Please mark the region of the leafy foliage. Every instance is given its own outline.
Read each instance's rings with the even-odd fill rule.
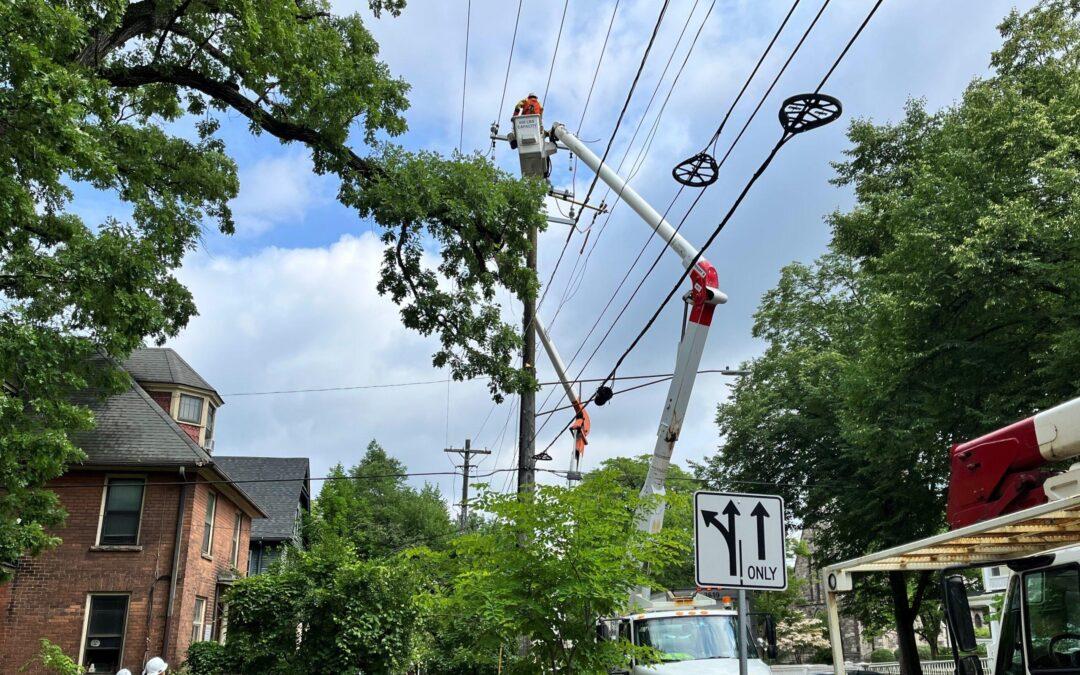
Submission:
[[[318,539],[339,539],[348,543],[363,560],[393,554],[415,546],[441,547],[454,531],[442,494],[437,487],[429,484],[419,490],[409,487],[404,476],[407,470],[403,463],[389,455],[376,441],[371,440],[360,463],[346,471],[339,465],[332,469],[315,503],[312,528],[312,535]]]
[[[229,603],[228,663],[238,671],[296,675],[319,672],[354,672],[377,673],[404,672],[414,656],[420,607],[414,599],[419,585],[411,567],[401,559],[361,560],[348,547],[322,543],[309,551],[292,551],[275,573],[255,575],[237,582],[226,597]]]
[[[693,517],[692,494],[700,484],[694,477],[676,464],[671,464],[666,483],[666,501],[664,530],[679,542],[685,553],[678,561],[665,567],[656,577],[656,586],[665,589],[685,589],[695,587],[693,549]],[[644,484],[650,459],[647,454],[636,457],[615,457],[604,460],[598,469],[586,474],[583,480],[588,481],[597,478],[608,480],[613,478],[621,488],[631,493],[639,491]]]
[[[631,591],[639,585],[654,585],[666,568],[678,562],[686,552],[685,543],[668,531],[655,535],[639,532],[634,524],[635,493],[619,484],[615,472],[591,477],[574,489],[541,485],[528,498],[484,492],[477,506],[491,516],[491,526],[455,539],[443,559],[451,571],[447,592],[433,599],[433,612],[472,628],[467,645],[479,655],[515,654],[518,635],[527,635],[532,643],[526,655],[507,664],[510,672],[535,673],[603,672],[626,663],[631,655],[644,662],[655,661],[657,654],[622,641],[597,640],[596,619],[627,611]]]
[[[409,153],[385,141],[404,132],[408,86],[378,58],[379,47],[359,15],[335,16],[327,0],[110,0],[11,0],[0,7],[0,102],[0,296],[0,378],[13,389],[0,407],[0,561],[36,553],[58,541],[45,532],[65,518],[55,498],[41,486],[83,456],[67,437],[93,424],[87,410],[68,402],[90,384],[102,395],[113,393],[122,381],[94,382],[86,361],[101,352],[120,359],[145,340],[162,341],[180,331],[197,310],[173,271],[198,244],[203,226],[234,232],[229,202],[238,192],[237,170],[217,132],[224,116],[246,118],[252,132],[306,146],[318,172],[339,178],[341,202],[384,227],[387,255],[379,290],[401,305],[405,325],[441,340],[433,360],[460,378],[488,375],[494,397],[536,386],[532,376],[511,366],[518,338],[499,318],[493,290],[500,284],[521,297],[535,295],[537,282],[525,265],[529,228],[541,226],[539,184],[512,179],[479,157],[445,159],[431,153]],[[92,193],[117,198],[124,207],[102,219],[88,219],[75,197]],[[376,16],[399,14],[405,0],[368,0]],[[424,249],[441,256],[441,265],[425,260]],[[356,139],[371,152],[358,154],[349,144]]]
[[[742,480],[774,481],[798,520],[815,529],[818,557],[832,562],[939,532],[943,527],[949,443],[970,438],[1077,395],[1080,387],[1080,122],[1080,6],[1075,1],[1046,0],[1024,15],[1013,11],[1000,26],[1004,44],[992,57],[993,75],[972,82],[957,105],[935,113],[912,101],[897,124],[851,123],[848,160],[836,164],[838,185],[853,187],[858,202],[851,211],[833,213],[830,251],[811,265],[796,263],[785,268],[778,286],[766,294],[756,316],[754,334],[769,345],[749,366],[753,374],[735,384],[733,398],[717,410],[724,445],[703,472],[718,485],[736,485]]]
[[[86,672],[84,668],[76,663],[73,659],[65,654],[60,647],[43,638],[40,641],[40,651],[36,660],[45,671],[59,675],[82,675]],[[33,661],[22,666],[19,671],[26,671],[31,665],[35,665]]]

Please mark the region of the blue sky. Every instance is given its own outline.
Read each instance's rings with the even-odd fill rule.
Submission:
[[[232,393],[444,379],[447,375],[429,365],[434,342],[401,328],[394,305],[374,292],[381,249],[373,225],[335,202],[336,181],[314,175],[304,148],[251,135],[239,115],[226,116],[222,134],[240,167],[241,191],[234,205],[239,232],[231,238],[208,232],[204,248],[188,258],[180,276],[192,288],[201,313],[172,344],[226,397],[218,427],[218,454],[309,455],[315,476],[337,462],[354,463],[374,437],[415,471],[450,470],[443,448],[473,437],[473,445],[492,449],[481,470],[513,466],[515,414],[508,403],[493,408],[483,382],[440,384],[404,388],[240,397]],[[787,145],[706,256],[717,266],[729,303],[718,309],[702,366],[735,366],[763,348],[750,336],[754,309],[786,263],[812,260],[824,250],[829,234],[823,216],[852,204],[850,193],[830,185],[830,162],[843,159],[846,122],[857,117],[883,122],[898,119],[908,97],[922,97],[932,109],[955,102],[971,78],[984,74],[998,39],[995,27],[1012,7],[1032,4],[989,0],[887,0],[825,90],[844,101],[844,122],[803,135]],[[657,136],[632,185],[661,210],[677,189],[670,168],[703,146],[786,11],[789,1],[717,0],[662,119]],[[411,1],[401,17],[368,18],[391,70],[412,84],[409,130],[397,143],[448,153],[458,145],[466,1]],[[488,151],[488,127],[498,112],[506,129],[510,106],[530,90],[543,91],[563,4],[554,0],[525,0],[505,104],[499,107],[517,5],[511,1],[473,0],[462,149]],[[690,242],[701,242],[779,135],[775,112],[784,96],[813,89],[873,0],[834,0],[721,174],[682,230]],[[573,297],[564,304],[551,331],[565,357],[573,353],[613,291],[620,307],[630,288],[615,287],[650,231],[624,206],[617,207]],[[661,5],[654,0],[622,0],[581,135],[602,153]],[[614,2],[571,0],[546,104],[545,120],[578,123]],[[595,413],[585,469],[610,456],[650,452],[666,387],[657,386],[630,393]],[[687,36],[674,53],[677,66],[711,2],[673,0],[610,156],[619,159],[688,17]],[[673,256],[666,256],[584,373],[604,375],[682,270]],[[704,374],[696,387],[675,459],[680,463],[716,452],[715,405],[728,394],[724,377]],[[821,0],[803,0],[720,141],[725,148],[818,8]],[[679,309],[668,309],[621,371],[628,374],[670,371],[679,327]],[[110,197],[80,190],[77,208],[91,220],[125,213]],[[567,230],[555,224],[541,236],[540,275],[546,280]],[[575,261],[582,237],[576,234],[543,312],[553,313]],[[565,468],[571,441],[563,437],[552,447],[553,468]],[[568,156],[556,155],[553,183],[568,185]],[[502,145],[494,155],[500,166],[516,173],[516,158]],[[334,2],[336,11],[367,13],[365,2]],[[557,417],[538,437],[545,446],[566,420]],[[653,246],[627,282],[632,286],[656,253]],[[454,499],[458,478],[432,478]],[[576,183],[580,195],[591,176],[582,166]],[[692,195],[687,194],[671,212],[680,217]],[[645,131],[652,124],[659,100],[645,117]],[[520,310],[508,304],[506,318],[516,321]],[[660,90],[663,97],[675,72],[673,65]],[[541,379],[550,379],[550,369],[541,358]],[[490,480],[500,489],[507,480],[501,473]],[[600,330],[583,352],[593,351]],[[636,156],[644,129],[630,151]]]

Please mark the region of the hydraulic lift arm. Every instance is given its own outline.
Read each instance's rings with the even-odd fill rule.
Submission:
[[[727,298],[718,288],[718,276],[715,269],[684,237],[619,176],[562,124],[555,123],[550,134],[590,168],[607,184],[643,219],[680,258],[685,268],[693,264],[690,273],[691,289],[685,299],[691,304],[688,319],[678,346],[674,375],[670,384],[644,486],[641,491],[642,497],[663,496],[665,492],[665,481],[674,447],[680,433],[689,399],[699,367],[707,335],[712,321],[715,305],[725,303]],[[639,513],[638,528],[651,532],[659,532],[663,526],[664,506],[662,499],[647,513]]]
[[[569,471],[567,475],[568,481],[580,480],[580,459],[583,454],[591,424],[589,416],[567,375],[564,363],[539,317],[534,315],[533,323],[537,333],[563,387],[575,411],[575,418],[570,427],[574,440],[574,450],[572,454]]]

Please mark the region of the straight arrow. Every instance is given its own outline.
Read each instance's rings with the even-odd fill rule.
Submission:
[[[765,537],[765,526],[764,519],[771,517],[761,501],[756,506],[752,511],[750,515],[757,520],[757,543],[758,547],[757,552],[757,556],[759,560],[765,560],[766,556]]]

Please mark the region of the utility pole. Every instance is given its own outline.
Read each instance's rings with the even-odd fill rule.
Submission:
[[[471,446],[471,439],[465,439],[464,448],[446,448],[443,452],[458,454],[463,457],[463,474],[462,497],[460,505],[459,524],[459,530],[463,532],[467,526],[468,504],[468,494],[470,474],[470,468],[475,465],[470,464],[470,458],[475,455],[490,455],[490,451],[485,449],[473,449]]]
[[[521,393],[520,405],[518,474],[517,489],[518,493],[531,492],[535,483],[535,433],[536,403],[535,390],[529,389]],[[536,367],[536,333],[534,323],[534,318],[536,311],[536,298],[526,298],[523,303],[523,344],[522,353],[524,369],[535,377],[537,372]],[[526,266],[536,274],[537,270],[537,229],[534,225],[529,234],[530,247],[526,257]]]

